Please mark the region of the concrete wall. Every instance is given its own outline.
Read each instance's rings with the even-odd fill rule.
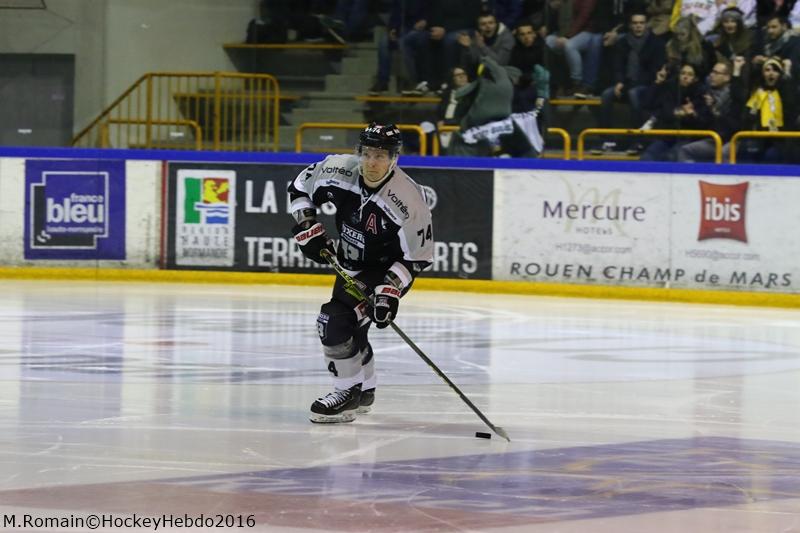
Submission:
[[[202,71],[235,70],[221,46],[226,42],[244,42],[247,23],[256,14],[256,0],[108,0],[106,68],[108,72],[105,94],[106,101],[112,101],[145,72],[154,71]]]
[[[0,53],[53,53],[72,54],[76,56],[75,104],[74,125],[76,131],[80,130],[144,73],[152,71],[206,71],[234,70],[221,45],[227,42],[243,42],[247,23],[257,13],[257,0],[47,0],[47,10],[0,9]]]

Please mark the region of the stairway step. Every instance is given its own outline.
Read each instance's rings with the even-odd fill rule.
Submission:
[[[303,152],[325,149],[330,151],[347,153],[352,151],[358,139],[359,130],[325,129],[308,129],[303,132],[301,143],[301,147]],[[293,141],[291,147],[293,151],[295,146]],[[295,136],[292,132],[292,138],[294,141]]]
[[[341,74],[346,75],[376,75],[378,64],[377,57],[363,56],[346,57],[342,62],[341,69]]]
[[[372,85],[374,78],[373,74],[367,74],[363,75],[327,75],[325,78],[325,90],[335,92],[357,92],[366,93]]]
[[[322,112],[314,109],[297,109],[292,114],[287,117],[288,121],[291,125],[297,125],[308,122],[326,122],[349,123],[362,123],[365,121],[363,112],[359,111],[344,111],[330,110],[326,112]]]

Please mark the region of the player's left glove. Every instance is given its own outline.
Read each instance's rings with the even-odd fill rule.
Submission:
[[[373,301],[370,310],[370,317],[378,329],[382,329],[388,326],[392,320],[396,317],[398,311],[401,294],[400,290],[392,285],[385,284],[377,286],[374,290]]]

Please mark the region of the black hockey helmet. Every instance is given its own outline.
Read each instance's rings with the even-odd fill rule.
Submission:
[[[374,121],[360,133],[358,151],[360,152],[362,147],[372,147],[386,150],[393,156],[399,154],[402,144],[401,131],[393,124],[380,125]]]

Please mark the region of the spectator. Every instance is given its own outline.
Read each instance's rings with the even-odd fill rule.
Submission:
[[[516,29],[517,42],[512,53],[512,58],[509,73],[513,85],[512,110],[513,132],[500,138],[502,153],[512,157],[539,157],[543,150],[546,125],[549,120],[550,78],[549,71],[541,64],[543,53],[543,44],[532,22],[522,21]]]
[[[459,35],[457,41],[463,48],[460,64],[471,70],[477,69],[478,65],[487,57],[491,57],[501,66],[508,64],[515,41],[513,36],[503,23],[498,23],[494,14],[487,12],[482,12],[477,19],[477,31],[471,36],[466,32]]]
[[[788,18],[789,26],[794,29],[795,35],[800,36],[800,2],[795,2],[794,6],[791,11]]]
[[[613,47],[616,43],[620,33],[624,31],[626,23],[627,0],[597,0],[595,10],[592,16],[594,20],[596,29],[602,34],[603,46],[607,48]]]
[[[707,75],[711,68],[716,62],[716,53],[713,45],[702,37],[691,17],[683,17],[676,22],[673,36],[666,44],[667,61],[671,68],[677,68],[682,65],[691,64],[698,79],[702,79]]]
[[[758,84],[746,103],[745,128],[760,131],[798,130],[798,119],[795,96],[790,75],[791,61],[774,56],[764,60],[761,69],[761,76]],[[772,139],[746,139],[741,143],[740,160],[755,162],[777,162],[782,159],[789,160],[797,156],[789,153],[789,143],[776,144]]]
[[[596,4],[596,0],[568,0],[566,4],[560,5],[557,31],[548,34],[545,41],[549,49],[566,57],[570,80],[566,93],[572,93],[577,98],[587,98],[592,95],[597,76],[602,50],[602,34],[596,31],[592,17]]]
[[[673,31],[677,31],[677,25],[679,21],[684,18],[691,18],[695,24],[701,36],[705,36],[714,28],[718,11],[717,0],[675,0],[671,16],[670,27]]]
[[[732,63],[737,56],[749,58],[751,54],[751,48],[753,44],[753,36],[751,30],[745,26],[743,12],[737,7],[731,7],[722,11],[719,24],[716,31],[718,38],[715,45],[718,60],[725,60]]]
[[[410,43],[420,39],[424,39],[427,21],[424,5],[424,0],[393,0],[388,24],[387,33],[378,44],[378,69],[376,82],[370,90],[369,94],[376,95],[388,90],[392,64],[391,52],[399,48],[403,51],[403,59],[408,77],[418,84],[417,62],[414,53],[415,47]]]
[[[547,0],[523,0],[518,20],[529,19],[537,25],[544,24],[544,14],[547,4]]]
[[[477,142],[467,142],[462,135],[471,129],[482,126],[490,122],[506,119],[511,113],[511,104],[513,93],[513,86],[506,68],[498,64],[492,58],[488,58],[479,66],[476,79],[468,84],[458,89],[455,96],[460,101],[467,98],[470,103],[468,108],[460,122],[461,131],[454,136],[450,151],[450,155],[473,156],[487,156],[492,155],[494,143],[490,140],[482,139]]]
[[[441,101],[437,108],[437,120],[436,124],[443,153],[445,153],[450,144],[452,136],[452,132],[441,132],[442,127],[446,125],[450,126],[457,125],[465,115],[471,101],[469,98],[456,99],[456,91],[461,88],[467,85],[470,81],[466,70],[461,67],[455,67],[452,71],[451,80],[447,87],[443,92]]]
[[[734,63],[732,72],[729,63],[721,61],[714,65],[709,76],[708,88],[703,97],[711,112],[711,129],[718,133],[723,143],[727,143],[733,135],[742,128],[742,113],[745,101],[744,67],[747,61],[741,56],[737,56]],[[712,139],[705,138],[689,142],[679,147],[677,155],[678,161],[685,162],[709,162],[714,161],[716,146]],[[723,161],[728,159],[728,143],[723,146]]]
[[[704,97],[705,91],[697,76],[694,66],[688,63],[681,66],[677,84],[669,80],[663,84],[658,92],[657,106],[654,116],[648,121],[651,126],[658,129],[707,129],[711,124],[711,116],[709,107]],[[651,143],[641,155],[641,160],[674,160],[678,146],[678,140],[674,138],[663,137]]]
[[[612,71],[615,60],[614,55],[615,46],[627,24],[626,13],[630,8],[628,0],[598,0],[593,15],[595,30],[602,34],[602,46],[600,58],[601,62],[598,69],[598,76],[593,88],[606,87],[613,83]]]
[[[474,91],[476,96],[460,124],[463,131],[473,127],[482,125],[492,121],[507,118],[511,113],[511,105],[513,89],[507,70],[498,64],[491,58],[487,58],[479,67],[477,71],[477,79],[456,91],[456,98],[460,99]]]
[[[665,62],[665,44],[663,39],[653,34],[647,25],[647,16],[642,12],[632,12],[629,16],[629,31],[621,36],[615,47],[614,84],[602,92],[599,120],[599,126],[605,128],[612,127],[613,102],[629,102],[631,107],[631,127],[637,127],[643,123],[642,97],[648,87],[654,83],[657,71]]]
[[[346,42],[343,36],[345,28],[345,23],[331,16],[336,8],[332,0],[262,0],[263,3],[268,4],[268,10],[271,14],[271,20],[282,26],[282,30],[294,30],[296,34],[293,40],[315,43],[322,42],[328,39],[342,44]]]
[[[514,84],[514,90],[512,102],[512,112],[516,113],[534,110],[541,112],[550,96],[549,91],[549,71],[543,66],[544,46],[532,21],[522,20],[515,29],[516,43],[511,53],[510,65],[519,69],[520,75]]]
[[[793,10],[797,3],[796,0],[758,0],[756,9],[757,17],[757,22],[756,27],[761,29],[773,17],[778,17],[788,21]]]
[[[785,18],[778,16],[772,16],[767,20],[765,33],[761,41],[755,46],[755,54],[752,60],[753,66],[760,69],[767,59],[772,56],[776,56],[782,59],[788,59],[793,61],[793,68],[798,68],[796,57],[798,53],[798,43],[800,38],[793,36],[789,30],[788,24]]]
[[[369,17],[369,0],[336,0],[335,19],[343,25],[343,32],[342,36],[346,42],[355,42],[369,37],[371,30],[368,23]]]
[[[424,49],[429,53],[433,53],[434,64],[439,63],[431,71],[432,80],[426,80],[429,87],[438,87],[442,80],[444,73],[455,67],[460,57],[460,46],[457,41],[460,34],[471,31],[481,11],[481,0],[429,0],[429,6],[430,20],[428,25],[429,29],[429,40]]]
[[[649,26],[653,34],[660,36],[667,34],[670,29],[670,21],[674,3],[674,0],[650,0],[647,4],[646,10],[649,20]]]
[[[370,38],[372,27],[371,18],[369,12],[369,0],[336,0],[333,15],[317,14],[320,24],[334,40],[342,44],[364,40]],[[317,3],[330,3],[323,0]]]
[[[509,65],[506,69],[513,86],[512,107],[512,114],[501,124],[511,124],[511,131],[501,134],[498,138],[498,146],[494,154],[503,157],[539,157],[543,149],[544,142],[543,133],[546,129],[544,125],[545,120],[546,101],[549,94],[549,72],[542,66],[537,64],[534,68],[534,77],[529,81],[522,80],[522,72],[516,67]]]
[[[727,9],[734,8],[738,9],[742,14],[744,26],[750,29],[755,28],[757,21],[757,4],[759,0],[728,0],[718,3],[717,8],[718,12],[716,25],[718,25],[721,19],[721,16]]]
[[[259,12],[258,17],[250,20],[247,28],[245,44],[252,44],[285,43],[288,39],[288,30],[286,24],[288,17],[288,10],[283,2],[273,2],[271,6],[269,0],[262,0],[259,4]]]
[[[508,28],[515,28],[521,17],[524,6],[523,0],[484,0],[487,11],[494,13],[498,21],[503,24]]]
[[[659,99],[661,95],[666,93],[667,89],[667,81],[674,82],[674,71],[666,62],[657,70],[655,78],[652,84],[648,86],[642,94],[641,102],[643,113],[649,119],[638,129],[652,129],[655,121],[655,113],[660,103]]]

